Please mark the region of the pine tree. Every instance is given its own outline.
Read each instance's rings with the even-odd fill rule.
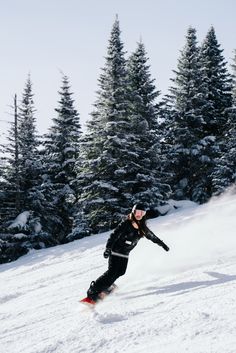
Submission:
[[[154,101],[158,94],[150,77],[144,46],[141,44],[130,59],[128,69],[125,58],[125,54],[120,36],[119,22],[117,18],[111,32],[105,64],[99,80],[99,90],[92,118],[88,124],[88,130],[82,141],[80,160],[78,167],[78,176],[80,187],[83,191],[79,199],[79,209],[72,237],[81,237],[92,232],[101,232],[114,227],[124,214],[129,211],[134,202],[141,201],[149,205],[157,205],[165,196],[169,189],[168,185],[162,184],[158,178],[155,168],[159,167],[158,148],[156,107]]]
[[[199,49],[197,43],[196,30],[190,27],[187,33],[185,46],[181,52],[178,62],[178,68],[175,72],[174,86],[170,88],[169,103],[171,107],[168,108],[170,112],[166,127],[165,143],[169,146],[167,156],[168,163],[165,168],[171,171],[171,178],[170,182],[174,192],[174,197],[179,199],[184,198],[189,198],[195,201],[204,202],[208,197],[208,187],[209,183],[208,176],[208,169],[212,162],[212,150],[215,139],[207,138],[204,134],[204,111],[208,104],[206,97],[207,93],[207,89],[206,85],[202,79],[202,69],[199,60]]]
[[[205,124],[204,129],[204,133],[214,139],[215,158],[211,171],[209,171],[211,180],[211,193],[223,192],[221,191],[232,182],[234,173],[230,172],[232,168],[233,144],[234,137],[232,132],[235,131],[234,123],[235,117],[235,108],[232,107],[233,101],[232,88],[232,78],[227,69],[226,64],[227,64],[222,53],[224,49],[220,49],[220,45],[217,40],[214,28],[211,26],[201,47],[200,60],[203,70],[203,79],[207,87],[207,94],[208,104],[205,108],[204,113],[204,118]]]
[[[227,114],[228,118],[227,125],[227,131],[225,131],[224,138],[220,140],[221,142],[221,155],[217,158],[215,167],[212,174],[213,184],[213,189],[214,195],[218,195],[223,192],[229,187],[236,183],[236,51],[235,53],[232,66],[233,72],[233,87],[232,92],[233,100],[233,104],[232,108],[227,109]]]
[[[57,112],[57,117],[53,119],[53,124],[48,134],[45,139],[44,162],[44,167],[45,173],[43,177],[43,182],[41,186],[41,192],[43,195],[41,202],[41,208],[47,209],[47,214],[44,222],[48,230],[59,243],[64,242],[66,237],[71,231],[74,209],[73,209],[76,199],[76,181],[75,164],[79,153],[81,130],[79,115],[74,107],[74,102],[70,88],[68,76],[64,75],[62,79],[62,86],[59,92],[60,99],[59,102],[59,107],[54,110]]]
[[[82,141],[80,158],[78,166],[78,180],[80,189],[84,189],[79,197],[77,218],[74,226],[73,237],[79,237],[92,232],[102,231],[111,228],[126,210],[127,205],[130,201],[132,192],[129,180],[127,180],[128,166],[127,162],[132,154],[132,146],[133,140],[129,138],[130,134],[129,107],[129,98],[127,86],[127,75],[125,55],[123,48],[123,44],[120,38],[120,31],[118,18],[116,18],[109,41],[105,65],[99,80],[99,87],[93,113],[91,114],[92,118],[87,125],[87,132]]]
[[[41,226],[36,207],[38,200],[37,188],[39,187],[41,167],[39,159],[39,140],[36,131],[36,123],[34,115],[35,111],[34,106],[32,88],[30,77],[28,77],[20,106],[17,103],[17,97],[14,98],[14,121],[9,132],[8,142],[5,147],[6,154],[4,172],[4,183],[3,201],[1,205],[4,213],[2,228],[1,228],[4,233],[1,244],[0,255],[0,262],[7,262],[15,259],[28,252],[28,248],[40,248],[45,245],[43,232]],[[14,235],[21,232],[21,238]],[[18,215],[18,222],[13,223]]]
[[[206,36],[201,47],[200,56],[200,63],[202,67],[202,77],[207,89],[207,97],[208,103],[205,107],[204,112],[204,119],[205,125],[204,130],[206,135],[214,136],[218,139],[224,136],[224,133],[227,129],[227,122],[228,118],[226,110],[232,106],[232,79],[227,69],[226,64],[227,64],[222,53],[224,49],[220,49],[220,45],[217,40],[214,27],[211,27]]]
[[[3,177],[4,169],[2,157],[0,157],[0,225],[3,221],[3,204],[5,195],[4,188],[4,181]],[[1,152],[1,147],[0,149],[0,154]]]
[[[36,130],[36,124],[34,103],[33,98],[31,78],[28,76],[20,104],[17,104],[17,99],[16,94],[14,100],[14,121],[9,132],[8,141],[4,148],[6,155],[4,173],[4,197],[3,210],[5,215],[3,219],[7,222],[12,221],[18,214],[26,211],[31,213],[30,221],[31,225],[29,232],[34,229],[34,224],[38,223],[38,188],[41,181],[41,176],[42,168],[39,156],[39,145],[40,147],[39,137]]]
[[[19,146],[18,150],[19,156],[19,184],[21,196],[21,211],[34,209],[35,195],[35,189],[40,183],[41,164],[39,158],[39,149],[40,143],[36,128],[36,121],[35,114],[36,110],[34,104],[31,79],[29,74],[24,90],[21,103],[19,106],[19,119],[18,134]]]
[[[236,104],[236,50],[234,50],[234,54],[233,63],[231,65],[233,71],[232,76],[232,82],[233,86],[232,93],[234,104]]]
[[[3,154],[1,158],[2,162],[2,187],[0,208],[1,212],[1,222],[8,221],[13,219],[20,213],[23,202],[22,194],[20,186],[20,166],[18,129],[19,121],[17,101],[17,96],[15,93],[14,99],[14,103],[13,107],[14,111],[14,118],[13,122],[10,122],[11,126],[8,135],[7,140],[8,142],[2,146],[3,150],[2,149]]]
[[[160,92],[156,91],[154,83],[154,79],[151,78],[150,69],[147,56],[144,45],[141,41],[137,47],[136,51],[131,55],[128,64],[129,81],[131,96],[131,123],[135,141],[134,145],[137,157],[135,162],[136,168],[133,180],[134,182],[134,190],[133,201],[138,199],[144,203],[153,208],[157,207],[162,200],[166,200],[170,192],[170,187],[164,182],[165,178],[163,171],[163,162],[161,152],[161,127],[157,119],[160,112],[160,108],[155,99],[159,96]]]
[[[32,210],[32,200],[34,200],[33,191],[38,182],[39,173],[38,158],[38,149],[39,144],[36,133],[36,123],[34,115],[35,110],[34,106],[32,90],[32,84],[29,76],[27,80],[20,106],[17,105],[17,96],[14,97],[14,120],[9,131],[8,142],[4,148],[7,157],[5,159],[5,170],[4,174],[5,184],[5,200],[3,204],[3,211],[5,215],[5,219],[11,220],[17,216],[21,212],[25,210]]]
[[[229,109],[228,113],[230,124],[228,121],[228,124],[230,127],[225,135],[224,146],[220,149],[224,151],[220,155],[216,160],[216,164],[212,174],[213,194],[218,195],[225,191],[229,187],[236,183],[236,107],[234,106],[233,108]]]

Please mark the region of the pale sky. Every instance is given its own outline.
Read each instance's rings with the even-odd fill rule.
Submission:
[[[82,124],[88,120],[96,96],[97,84],[104,62],[111,30],[116,14],[118,14],[122,33],[121,38],[128,55],[135,50],[137,43],[141,37],[146,48],[150,61],[152,77],[156,79],[156,86],[164,95],[170,85],[169,79],[173,77],[172,70],[176,68],[179,52],[185,44],[185,36],[190,25],[196,28],[199,43],[201,43],[211,25],[215,27],[217,37],[228,63],[232,63],[233,52],[236,47],[236,0],[97,0],[0,0],[0,42],[1,46],[0,65],[0,120],[10,120],[10,106],[13,102],[13,97],[16,92],[20,101],[28,73],[30,73],[32,79],[38,131],[44,134],[51,124],[51,118],[57,115],[53,108],[57,108],[58,93],[61,83],[61,71],[69,76],[72,92],[74,92],[75,106],[79,112]],[[0,143],[4,138],[3,133],[9,128],[5,122],[0,121]]]

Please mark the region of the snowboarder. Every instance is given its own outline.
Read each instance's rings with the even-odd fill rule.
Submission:
[[[87,296],[86,301],[94,305],[99,298],[100,293],[108,293],[116,287],[114,283],[117,278],[125,274],[127,267],[129,255],[130,251],[134,248],[142,237],[145,237],[155,243],[162,247],[165,251],[169,251],[169,247],[148,228],[146,224],[146,208],[141,204],[135,204],[131,213],[121,222],[111,234],[106,244],[106,248],[103,254],[104,258],[109,258],[108,266],[108,270],[96,280],[91,282],[90,286],[87,292]]]

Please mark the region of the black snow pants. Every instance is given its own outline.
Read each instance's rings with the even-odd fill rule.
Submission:
[[[107,289],[114,283],[117,278],[125,274],[127,268],[128,262],[128,257],[122,257],[114,255],[110,255],[108,265],[108,270],[95,281],[92,281],[90,287],[87,292],[88,297],[89,297],[95,301],[98,297],[99,293]]]

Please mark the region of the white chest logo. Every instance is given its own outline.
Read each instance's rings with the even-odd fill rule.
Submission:
[[[126,240],[125,243],[129,245],[133,244],[132,243],[132,241]]]

